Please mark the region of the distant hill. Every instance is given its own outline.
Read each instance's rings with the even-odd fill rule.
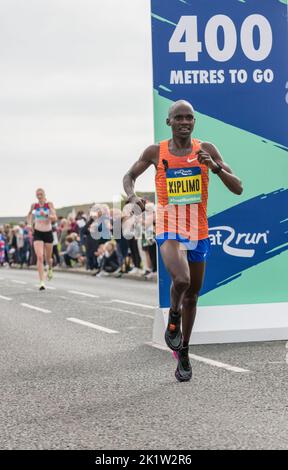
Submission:
[[[6,217],[0,217],[0,226],[4,224],[16,224],[22,221],[25,221],[25,216],[14,217],[8,216]]]
[[[64,206],[66,207],[56,209],[57,211],[57,215],[60,217],[68,217],[68,215],[72,213],[76,213],[80,211],[87,213],[93,204],[98,203],[98,201],[97,201],[86,204],[70,206]],[[153,192],[139,192],[138,190],[137,194],[138,196],[148,200],[152,202],[155,202],[155,193]],[[102,204],[106,204],[110,207],[112,207],[113,203],[114,202],[101,202]],[[122,196],[121,206],[123,207],[125,199],[123,195]]]
[[[78,204],[67,206],[60,208],[56,209],[58,217],[62,217],[67,218],[70,214],[74,213],[75,214],[80,211],[89,212],[90,207],[97,201],[85,204]],[[15,225],[22,221],[25,221],[26,216],[12,217],[8,216],[6,217],[0,217],[0,226],[7,223]],[[152,202],[155,202],[155,192],[143,192],[137,191],[137,195]],[[112,207],[113,202],[103,202],[101,203],[106,204],[110,207]],[[123,206],[125,199],[122,195],[122,201],[121,206]]]

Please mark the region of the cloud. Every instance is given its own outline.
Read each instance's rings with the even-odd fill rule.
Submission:
[[[152,67],[150,37],[150,6],[147,0],[100,1],[87,0],[0,0],[1,7],[0,30],[0,41],[2,46],[0,52],[0,150],[2,166],[0,209],[0,215],[16,215],[26,213],[34,197],[35,187],[44,186],[50,199],[58,206],[76,203],[111,199],[114,193],[122,190],[122,176],[145,147],[153,142],[152,97]],[[154,188],[153,169],[140,179],[137,188],[150,190]],[[4,204],[2,194],[9,194]]]

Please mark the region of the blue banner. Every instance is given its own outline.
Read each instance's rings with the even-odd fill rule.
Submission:
[[[194,137],[214,143],[224,158],[243,182],[244,192],[240,198],[230,193],[216,175],[210,175],[208,212],[209,218],[209,233],[212,246],[211,255],[207,263],[207,272],[200,305],[288,302],[287,276],[288,256],[288,190],[288,21],[286,0],[151,0],[153,57],[155,132],[156,142],[171,137],[171,131],[165,123],[169,106],[178,99],[185,99],[191,102],[196,112],[196,123]],[[161,307],[168,307],[170,280],[160,258],[159,294]]]

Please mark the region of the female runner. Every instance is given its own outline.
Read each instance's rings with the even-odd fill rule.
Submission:
[[[53,272],[52,268],[53,264],[53,240],[52,223],[56,221],[57,217],[55,209],[52,203],[47,201],[45,191],[41,188],[36,190],[36,195],[38,202],[31,205],[31,207],[27,219],[28,224],[32,226],[32,220],[34,216],[33,244],[37,260],[37,265],[40,281],[40,286],[39,290],[45,290],[44,258],[44,256],[48,267],[47,279],[51,280],[53,276]]]

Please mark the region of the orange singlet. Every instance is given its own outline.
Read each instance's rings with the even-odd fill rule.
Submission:
[[[200,150],[201,142],[197,139],[192,139],[192,150],[190,154],[183,156],[176,156],[169,152],[169,140],[160,142],[160,150],[159,161],[155,178],[157,201],[156,236],[166,233],[178,234],[187,239],[192,240],[200,240],[208,238],[207,203],[208,197],[208,188],[209,178],[207,166],[199,163],[197,157],[196,152]]]

